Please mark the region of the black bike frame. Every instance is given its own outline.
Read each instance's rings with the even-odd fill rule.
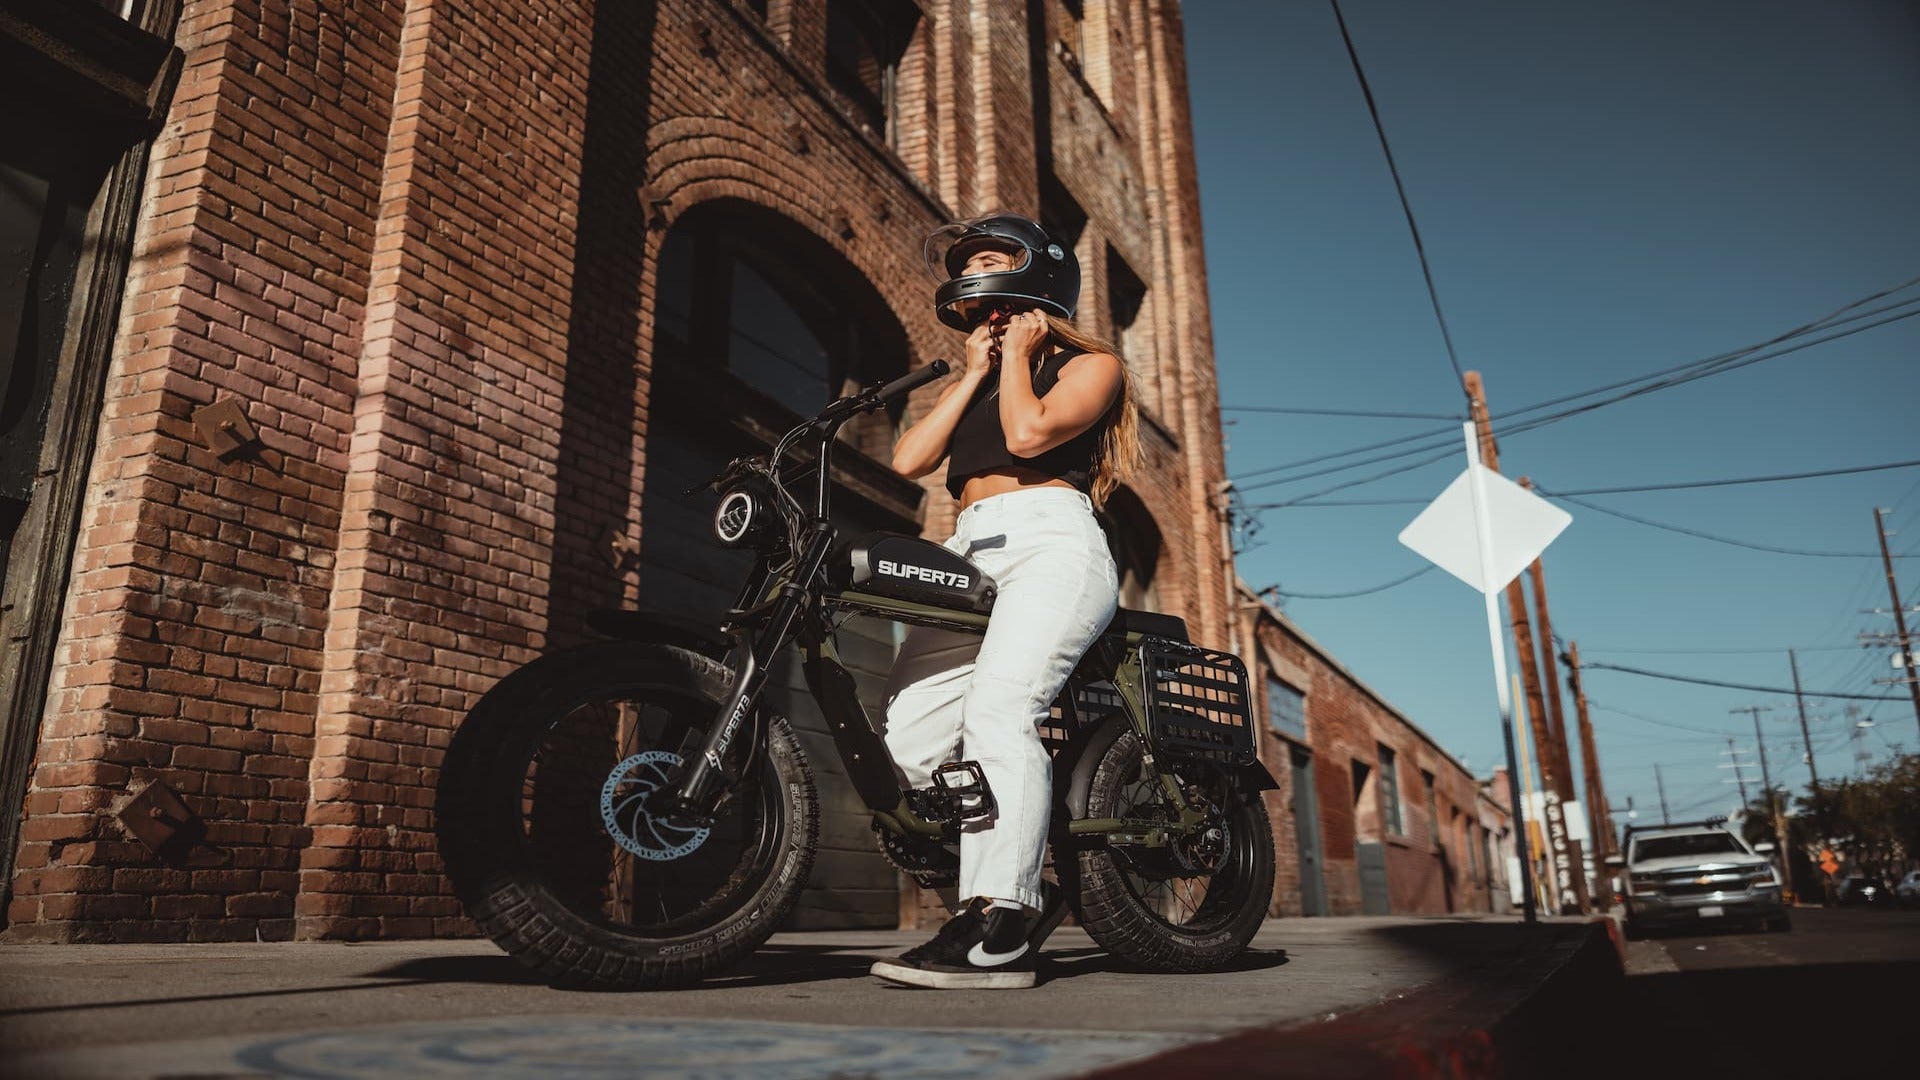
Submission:
[[[726,754],[749,719],[760,717],[756,707],[775,656],[798,638],[808,687],[827,719],[850,780],[881,826],[902,834],[941,836],[945,826],[915,814],[895,777],[892,756],[856,694],[852,675],[837,661],[828,620],[835,613],[864,614],[894,621],[984,633],[989,617],[830,587],[823,579],[825,561],[838,535],[828,521],[832,450],[839,428],[859,410],[851,406],[835,417],[819,423],[814,506],[800,550],[787,577],[773,580],[767,555],[762,555],[735,603],[728,629],[734,638],[732,688],[675,785],[656,796],[656,805],[664,812],[689,822],[710,819],[736,778],[726,767]],[[1110,683],[1118,693],[1123,714],[1146,748],[1146,760],[1178,818],[1174,820],[1099,819],[1070,821],[1067,833],[1156,847],[1203,822],[1206,816],[1191,805],[1171,767],[1154,759],[1150,728],[1141,689],[1140,633],[1103,635],[1084,657],[1059,698],[1064,712],[1071,717],[1078,691],[1094,683]],[[750,738],[764,739],[763,723],[756,719]]]

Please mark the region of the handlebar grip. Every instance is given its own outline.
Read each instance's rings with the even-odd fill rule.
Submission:
[[[875,405],[883,404],[947,374],[951,370],[948,362],[943,359],[935,359],[927,365],[900,377],[880,387],[873,397]]]

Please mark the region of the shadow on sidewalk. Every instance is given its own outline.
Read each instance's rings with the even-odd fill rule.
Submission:
[[[1474,982],[1498,982],[1510,977],[1508,963],[1514,958],[1531,955],[1555,941],[1577,941],[1590,932],[1590,924],[1578,922],[1554,922],[1530,926],[1520,923],[1438,917],[1417,923],[1385,926],[1369,929],[1369,933],[1389,941],[1396,949],[1413,950],[1448,959],[1451,978]]]
[[[1205,972],[1193,973],[1170,973],[1154,972],[1128,963],[1097,947],[1087,947],[1041,952],[1039,960],[1039,970],[1043,981],[1099,973],[1151,974],[1155,977],[1179,977],[1183,974],[1207,976],[1231,972],[1244,972],[1270,969],[1288,963],[1290,958],[1284,949],[1248,949],[1228,965]]]
[[[894,943],[841,943],[829,944],[767,943],[740,961],[687,989],[722,989],[793,984],[842,979],[865,974],[875,958],[888,953]],[[411,959],[369,973],[369,977],[436,983],[476,983],[544,985],[545,980],[502,953],[496,956],[442,956]]]

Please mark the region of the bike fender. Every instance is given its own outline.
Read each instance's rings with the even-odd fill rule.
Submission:
[[[1103,755],[1119,737],[1131,729],[1124,715],[1112,714],[1088,729],[1083,729],[1059,751],[1054,760],[1055,796],[1064,809],[1066,820],[1083,819],[1087,813],[1088,795],[1094,774]]]
[[[1105,751],[1130,728],[1125,716],[1109,715],[1085,734],[1075,739],[1062,749],[1055,760],[1056,791],[1069,820],[1085,817],[1092,778]],[[1233,768],[1245,791],[1253,793],[1281,788],[1263,763],[1252,761]]]
[[[1244,790],[1255,792],[1271,790],[1280,790],[1280,785],[1264,764],[1256,760],[1238,766],[1236,771],[1244,785]]]
[[[724,660],[733,646],[732,642],[713,628],[693,619],[649,609],[599,609],[587,614],[586,623],[594,631],[607,637],[676,646],[705,655],[716,660]]]

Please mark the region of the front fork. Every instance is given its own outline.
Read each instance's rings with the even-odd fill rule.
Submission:
[[[718,711],[697,753],[684,764],[676,780],[656,791],[648,806],[675,824],[702,825],[711,821],[721,800],[737,777],[730,776],[724,763],[727,752],[750,716],[766,683],[773,658],[790,642],[795,628],[811,600],[810,594],[832,542],[832,530],[824,524],[814,527],[792,574],[782,586],[769,614],[747,641],[748,629],[736,630],[735,667],[732,689]],[[751,737],[762,737],[756,729]]]

